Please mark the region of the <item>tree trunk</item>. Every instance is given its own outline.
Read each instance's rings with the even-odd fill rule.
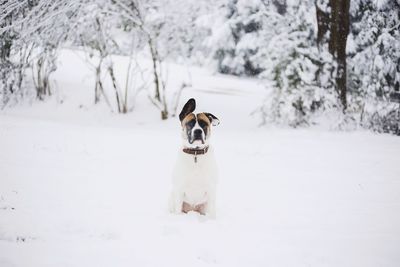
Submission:
[[[331,34],[329,42],[329,50],[336,60],[337,64],[336,81],[337,88],[344,111],[346,110],[347,104],[347,76],[346,53],[346,48],[347,38],[349,31],[349,16],[350,0],[330,0],[331,12],[331,21],[330,26]]]
[[[112,81],[113,87],[115,91],[117,105],[118,113],[122,113],[120,97],[119,96],[119,92],[116,80],[114,73],[113,66],[109,66],[108,69],[110,76]]]
[[[162,81],[161,69],[161,65],[160,62],[156,48],[155,48],[152,40],[150,36],[148,42],[148,43],[150,50],[152,59],[153,67],[153,72],[155,88],[155,100],[163,107],[160,107],[161,111],[161,119],[164,120],[168,119],[169,114],[165,95],[165,86]],[[162,88],[163,89],[162,95],[162,97],[160,92]]]
[[[101,69],[102,59],[101,61],[100,59],[99,64],[96,68],[95,72],[96,72],[95,90],[95,99],[94,103],[96,104],[100,101],[101,89]]]
[[[324,43],[324,37],[328,37],[326,35],[329,30],[329,24],[330,20],[329,17],[329,13],[323,7],[324,4],[328,4],[328,0],[317,0],[315,4],[316,8],[316,13],[318,30],[317,35],[317,43],[319,47]]]
[[[42,73],[42,65],[43,63],[42,58],[40,58],[37,63],[37,83],[38,85],[36,89],[37,91],[37,98],[40,100],[44,100],[43,84]]]
[[[339,95],[340,101],[342,105],[343,111],[345,111],[347,106],[347,75],[346,52],[347,37],[349,32],[349,16],[350,0],[329,0],[330,13],[321,9],[320,4],[323,4],[323,0],[316,0],[316,12],[318,28],[317,41],[320,47],[324,42],[324,38],[329,30],[328,45],[329,51],[333,56],[337,64],[337,67],[335,75],[336,83],[336,89]]]
[[[148,44],[150,49],[152,59],[153,67],[153,72],[155,88],[155,99],[161,102],[160,91],[160,83],[158,75],[157,64],[157,55],[154,47],[150,37],[149,38]]]

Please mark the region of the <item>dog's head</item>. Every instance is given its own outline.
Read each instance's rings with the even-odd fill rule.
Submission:
[[[182,137],[184,141],[184,145],[187,147],[198,148],[202,148],[208,146],[209,139],[211,134],[211,127],[219,125],[219,121],[217,117],[210,113],[204,112],[196,114],[192,112],[196,109],[196,102],[192,97],[184,106],[179,116],[181,122],[182,128]]]

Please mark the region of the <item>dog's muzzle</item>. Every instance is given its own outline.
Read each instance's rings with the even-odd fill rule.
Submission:
[[[191,142],[190,142],[192,145],[195,141],[199,141],[203,144],[205,143],[204,140],[203,135],[203,131],[199,129],[195,129],[193,133],[193,137],[191,138]]]

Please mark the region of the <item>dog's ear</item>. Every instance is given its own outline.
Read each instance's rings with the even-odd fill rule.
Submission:
[[[191,98],[192,99],[189,99],[182,109],[181,114],[180,112],[179,117],[180,121],[182,121],[186,116],[194,111],[196,107],[196,103],[195,99]]]
[[[214,126],[215,126],[219,125],[220,121],[219,120],[217,117],[210,113],[204,113],[208,118],[210,121],[213,127]]]

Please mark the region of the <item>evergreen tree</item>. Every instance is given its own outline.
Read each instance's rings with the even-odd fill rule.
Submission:
[[[352,24],[348,50],[350,78],[349,87],[351,93],[353,109],[357,110],[360,115],[360,121],[363,126],[379,131],[389,132],[400,134],[400,40],[400,1],[377,1],[361,0],[352,2],[351,13]]]

